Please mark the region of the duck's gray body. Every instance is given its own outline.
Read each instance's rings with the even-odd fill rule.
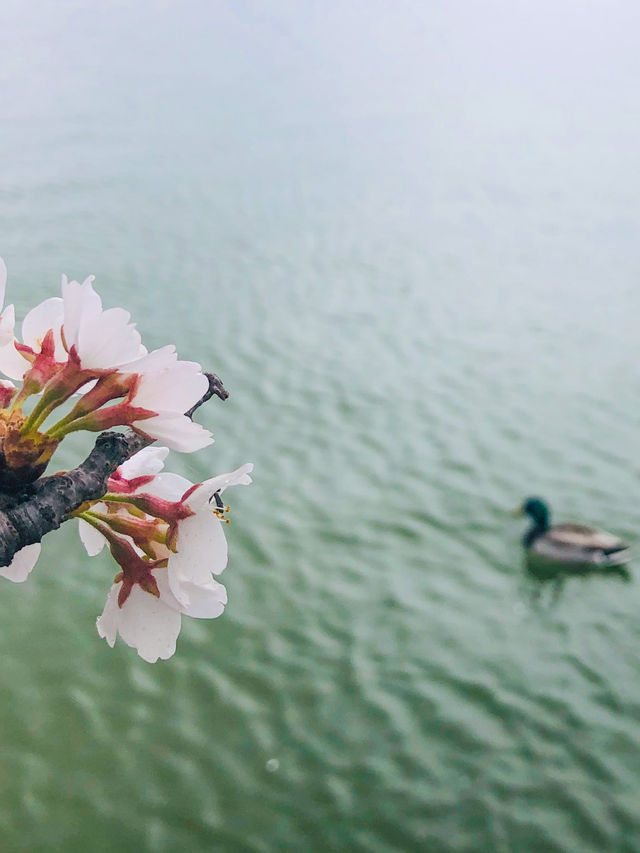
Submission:
[[[574,566],[591,566],[600,568],[619,567],[629,562],[631,555],[629,546],[617,536],[582,524],[574,523],[566,523],[553,526],[549,524],[550,516],[549,509],[545,502],[538,498],[530,498],[523,504],[521,511],[531,517],[534,523],[522,541],[529,554],[547,561]]]
[[[629,562],[631,554],[629,546],[620,539],[612,534],[577,523],[568,523],[553,526],[533,539],[529,546],[529,551],[537,556],[557,562],[579,565],[593,565],[601,568],[625,565]]]

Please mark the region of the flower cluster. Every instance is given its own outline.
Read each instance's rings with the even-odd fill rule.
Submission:
[[[227,600],[225,588],[213,578],[227,566],[227,548],[223,524],[228,521],[221,495],[228,486],[250,483],[251,464],[197,484],[162,470],[170,449],[188,453],[205,447],[213,441],[211,434],[187,415],[209,390],[209,380],[198,363],[179,360],[173,345],[148,352],[127,311],[120,308],[104,309],[90,277],[81,283],[63,277],[61,297],[49,298],[26,314],[18,337],[12,304],[0,312],[0,370],[8,379],[0,379],[0,492],[11,493],[40,478],[63,437],[78,430],[100,431],[117,426],[129,427],[150,442],[161,440],[166,447],[146,447],[120,466],[108,480],[106,493],[98,500],[87,502],[77,508],[81,539],[91,557],[107,546],[120,569],[109,591],[103,613],[97,620],[98,633],[113,647],[117,635],[149,663],[173,655],[183,615],[210,619],[221,615]],[[37,543],[20,549],[8,566],[0,567],[0,575],[16,582],[25,581],[40,556],[41,544]],[[4,303],[7,269],[0,258],[0,309]]]

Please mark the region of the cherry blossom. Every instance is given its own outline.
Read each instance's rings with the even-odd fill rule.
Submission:
[[[205,394],[209,386],[208,378],[202,373],[201,366],[194,362],[178,361],[174,364],[155,371],[143,372],[129,399],[130,405],[154,412],[152,417],[141,420],[133,420],[130,425],[137,431],[144,435],[164,442],[172,449],[181,452],[192,452],[203,448],[214,442],[211,433],[184,414]]]
[[[81,284],[76,281],[70,281],[63,275],[62,282],[62,295],[64,306],[64,316],[62,335],[67,353],[75,352],[82,368],[93,370],[110,369],[126,363],[146,354],[147,350],[141,343],[141,338],[134,324],[130,323],[131,315],[120,307],[103,310],[101,298],[92,287],[94,276],[90,276]]]
[[[209,446],[213,440],[210,432],[191,420],[192,413],[216,388],[197,362],[180,360],[173,344],[148,352],[127,310],[117,307],[105,309],[89,275],[82,283],[62,277],[62,296],[46,299],[26,314],[16,337],[14,306],[3,307],[8,270],[0,257],[0,372],[9,378],[0,380],[0,490],[8,499],[6,505],[16,509],[15,531],[33,527],[40,537],[60,523],[60,518],[78,517],[80,538],[89,556],[100,554],[106,544],[120,570],[109,589],[103,612],[97,620],[97,631],[112,647],[118,636],[147,662],[172,657],[184,616],[208,620],[221,615],[228,600],[225,588],[215,579],[227,566],[228,552],[224,525],[230,523],[221,496],[228,486],[251,484],[251,464],[195,484],[185,478],[162,470],[169,451],[190,452]],[[111,469],[111,452],[126,453],[133,436],[121,441],[119,435],[102,436],[85,464],[63,476],[38,483],[60,442],[72,431],[102,431],[119,426],[129,427],[150,442],[161,440],[165,446],[144,448],[109,476],[104,494],[104,478]],[[11,564],[0,567],[0,576],[17,583],[25,582],[42,552],[39,541],[14,553],[9,538],[3,553]],[[67,403],[55,422],[52,413]]]
[[[214,618],[221,615],[227,602],[226,590],[223,585],[213,582],[207,590],[203,590],[196,604],[189,608],[181,606],[169,589],[166,569],[157,569],[150,571],[157,585],[158,595],[151,594],[135,584],[121,607],[118,602],[123,586],[123,581],[115,582],[109,590],[104,609],[96,624],[99,636],[105,639],[110,646],[114,646],[117,635],[129,646],[136,649],[140,658],[152,664],[159,659],[169,659],[175,652],[177,638],[181,628],[182,614],[197,618]]]
[[[98,433],[113,426],[126,424],[147,438],[162,441],[172,449],[185,454],[200,450],[213,442],[213,437],[208,430],[191,420],[185,413],[203,397],[209,387],[209,381],[195,361],[177,361],[175,354],[152,360],[156,353],[150,354],[122,368],[116,376],[105,377],[77,403],[73,410],[49,432],[58,437],[84,428]],[[107,401],[125,393],[124,399],[114,405],[104,406]]]
[[[0,370],[6,375],[15,380],[22,380],[42,352],[44,343],[45,351],[50,347],[51,362],[58,365],[58,369],[68,358],[62,342],[61,330],[63,319],[63,301],[58,297],[52,297],[44,301],[28,312],[23,321],[21,329],[22,335],[22,342],[15,338],[12,327],[11,332],[10,343],[0,348]]]
[[[80,429],[102,431],[116,425],[128,425],[147,438],[162,441],[172,449],[181,452],[192,452],[203,448],[214,442],[211,433],[184,414],[204,396],[209,387],[209,381],[198,363],[178,360],[173,347],[164,347],[120,368],[116,374],[104,377],[86,394],[80,399],[72,411],[51,430],[49,434],[58,437]],[[119,396],[125,398],[110,407],[104,404]]]
[[[226,603],[226,590],[212,577],[223,571],[227,563],[227,545],[222,523],[227,509],[222,505],[220,495],[229,485],[250,484],[251,463],[195,485],[180,475],[161,472],[167,448],[147,448],[134,456],[109,479],[109,490],[103,499],[81,514],[79,532],[88,554],[94,556],[107,544],[122,570],[110,590],[103,613],[97,622],[99,634],[113,646],[117,633],[146,660],[171,657],[181,625],[176,613],[199,618],[213,618],[220,615]]]
[[[130,314],[121,308],[103,310],[101,299],[92,286],[92,275],[81,284],[62,277],[62,297],[53,297],[42,302],[27,314],[22,324],[22,342],[14,336],[12,318],[9,342],[0,347],[0,371],[11,378],[23,381],[23,387],[14,401],[14,408],[20,407],[30,395],[43,393],[26,422],[26,431],[34,431],[52,411],[81,389],[85,390],[100,377],[115,372],[118,366],[144,356],[147,352],[134,325],[130,323]]]
[[[209,385],[200,365],[189,361],[179,361],[174,347],[170,345],[148,353],[128,312],[121,308],[103,309],[101,298],[93,287],[93,275],[81,283],[62,277],[62,296],[47,299],[27,314],[22,324],[22,342],[13,336],[14,319],[12,313],[7,314],[7,333],[3,338],[0,319],[0,370],[12,379],[23,380],[23,386],[13,401],[12,408],[20,410],[27,398],[34,394],[41,396],[21,427],[23,434],[33,434],[56,409],[72,396],[80,394],[80,399],[70,412],[48,429],[47,435],[58,443],[68,433],[79,430],[101,431],[117,425],[128,425],[149,439],[163,441],[172,449],[182,452],[192,452],[212,444],[212,434],[184,414],[205,395]],[[0,271],[2,296],[6,271],[2,264]]]
[[[183,606],[189,605],[200,587],[206,587],[213,579],[213,575],[221,574],[227,565],[228,551],[223,525],[228,508],[223,505],[220,496],[228,486],[250,484],[253,464],[247,463],[232,472],[220,475],[195,485],[180,475],[165,472],[159,474],[136,495],[106,495],[104,499],[124,503],[129,502],[137,509],[168,523],[166,550],[152,549],[153,555],[166,555],[170,590]]]
[[[72,358],[77,368],[89,371],[110,370],[147,354],[134,324],[130,323],[130,313],[121,308],[103,310],[101,299],[92,286],[94,277],[90,276],[81,284],[62,276],[62,297],[51,297],[29,311],[23,322],[21,343],[14,335],[15,316],[11,305],[0,316],[0,370],[12,379],[22,379],[40,353],[49,331],[53,339],[51,359],[60,368]],[[3,301],[6,282],[6,267],[0,258],[0,305]]]
[[[143,449],[122,464],[116,471],[109,480],[108,487],[111,491],[134,493],[150,484],[156,475],[163,469],[165,460],[169,452],[169,448],[152,446]],[[89,556],[95,556],[102,551],[106,543],[106,539],[96,528],[80,517],[78,521],[78,529],[81,540]],[[98,500],[92,507],[93,512],[103,513],[107,512],[107,504]],[[124,504],[119,510],[124,516],[129,514]]]
[[[228,509],[223,506],[220,496],[229,485],[250,485],[253,465],[248,463],[230,473],[220,475],[195,485],[182,476],[172,473],[160,473],[133,494],[118,484],[123,478],[120,468],[109,482],[109,487],[118,489],[117,493],[108,492],[99,503],[81,516],[80,536],[90,557],[104,548],[103,523],[114,525],[131,539],[138,538],[138,544],[146,544],[149,555],[166,558],[170,589],[178,601],[185,606],[189,605],[194,594],[198,596],[198,587],[205,587],[213,580],[213,576],[223,572],[228,562],[228,550],[222,522]],[[165,544],[145,542],[150,530],[140,523],[151,519],[162,520],[166,525]],[[132,470],[147,470],[144,466],[145,460],[141,460]],[[102,518],[108,507],[112,513],[112,520]],[[91,524],[96,513],[99,517],[100,525]],[[147,456],[149,464],[154,458]],[[131,515],[130,508],[138,514]]]
[[[94,522],[107,539],[112,555],[123,570],[116,577],[107,597],[105,607],[96,624],[99,635],[107,640],[110,646],[114,645],[117,633],[129,645],[135,648],[143,659],[149,662],[170,657],[175,651],[176,640],[180,630],[182,614],[197,618],[215,618],[222,613],[227,602],[226,590],[222,585],[213,580],[198,590],[197,599],[189,605],[185,605],[175,599],[169,587],[165,559],[149,560],[131,543],[115,535],[104,522]]]
[[[178,475],[161,474],[156,477],[151,485],[151,490],[159,490],[166,498],[171,492],[175,495],[177,488],[185,486],[180,503],[192,513],[176,523],[175,550],[168,556],[168,573],[170,589],[182,605],[188,605],[199,592],[199,588],[208,584],[214,575],[221,574],[226,567],[228,559],[228,549],[223,527],[224,516],[226,509],[219,498],[227,487],[235,485],[249,485],[252,481],[250,475],[254,465],[247,463],[230,473],[219,475],[194,486]]]

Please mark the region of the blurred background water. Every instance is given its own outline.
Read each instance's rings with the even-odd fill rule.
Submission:
[[[149,667],[121,642],[111,651],[94,630],[114,569],[108,558],[87,561],[72,523],[46,538],[40,564],[24,586],[3,582],[0,598],[0,844],[3,851],[428,851],[640,851],[640,592],[638,583],[603,577],[572,580],[559,589],[537,584],[523,572],[519,526],[505,512],[527,494],[542,493],[561,514],[610,528],[639,547],[639,129],[638,4],[608,0],[271,2],[4,0],[0,8],[0,251],[9,266],[8,296],[20,313],[57,290],[61,271],[80,278],[94,272],[105,303],[131,309],[149,347],[175,341],[181,354],[220,374],[232,397],[200,412],[218,440],[209,451],[171,459],[171,467],[195,480],[253,460],[256,484],[233,492],[227,613],[214,623],[185,619],[175,659]],[[60,465],[73,466],[90,445],[82,437],[65,443]]]

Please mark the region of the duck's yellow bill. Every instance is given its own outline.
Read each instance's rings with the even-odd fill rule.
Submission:
[[[521,517],[524,513],[522,505],[519,506],[511,510],[509,514],[513,517]]]

